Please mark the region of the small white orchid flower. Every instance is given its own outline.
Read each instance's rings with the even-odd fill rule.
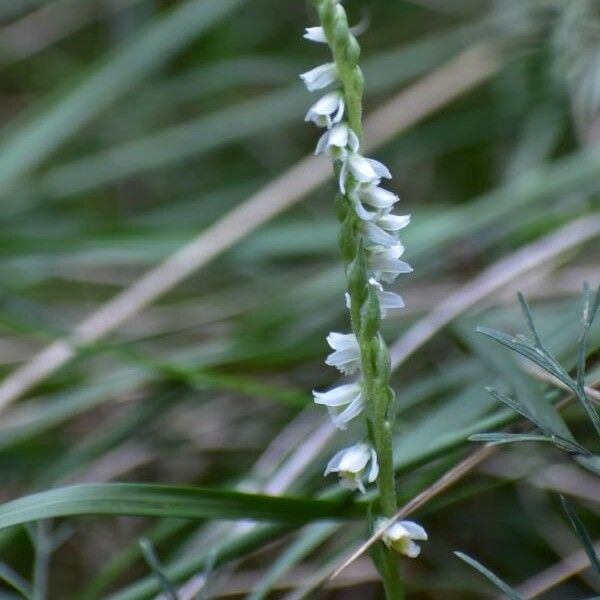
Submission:
[[[363,221],[363,230],[367,239],[368,239],[378,245],[388,247],[395,246],[398,242],[398,237],[387,232],[376,224],[370,221]]]
[[[393,292],[385,291],[382,285],[375,279],[372,277],[367,281],[375,290],[379,300],[380,312],[381,318],[386,318],[388,310],[397,310],[405,307],[405,303],[401,296]]]
[[[325,363],[336,368],[345,375],[350,375],[357,371],[360,367],[361,362],[360,348],[355,334],[344,334],[332,332],[327,337],[327,342],[334,352],[327,356]]]
[[[382,178],[392,178],[389,170],[380,162],[373,159],[366,158],[355,152],[351,152],[347,157],[340,170],[339,185],[340,190],[345,194],[345,185],[350,173],[358,184],[373,184],[373,186],[377,186]]]
[[[337,69],[335,63],[326,63],[315,68],[300,75],[300,77],[309,91],[316,91],[329,86],[337,80]]]
[[[344,113],[345,105],[344,97],[342,93],[338,91],[334,91],[327,94],[314,103],[308,111],[305,117],[305,121],[311,121],[320,127],[325,127],[329,128],[334,124],[339,122],[342,118]]]
[[[370,183],[358,186],[350,195],[357,214],[362,220],[368,221],[379,220],[384,216],[380,214],[382,210],[386,216],[393,206],[400,199],[394,193],[379,187],[375,184]],[[369,212],[362,204],[366,204],[375,209],[375,212]],[[387,229],[389,228],[378,223],[379,226]],[[385,220],[383,224],[387,224]]]
[[[413,541],[428,541],[428,536],[424,528],[415,522],[405,520],[393,524],[384,533],[382,539],[386,546],[400,553],[412,558],[416,558],[420,554],[421,550],[420,546]],[[385,526],[385,519],[380,519],[376,527],[380,529]]]
[[[404,253],[404,247],[399,241],[396,244],[389,247],[383,246],[373,246],[369,248],[369,254],[368,261],[375,280],[387,283],[392,283],[401,274],[413,272],[412,266],[405,262],[398,259]]]
[[[337,123],[322,135],[317,144],[315,151],[316,155],[324,153],[335,159],[340,159],[344,160],[348,154],[348,148],[351,152],[355,152],[359,146],[359,141],[354,131],[345,123]]]
[[[361,386],[357,383],[341,385],[326,392],[319,392],[313,390],[314,403],[326,406],[336,428],[343,430],[346,429],[346,424],[361,413],[364,407],[364,400]],[[340,412],[338,412],[341,407],[346,407]]]
[[[374,221],[369,220],[365,220],[363,226],[364,231],[367,238],[377,244],[388,247],[398,244],[398,239],[394,234],[409,224],[410,220],[410,215],[401,215],[386,214],[375,218]]]
[[[378,226],[385,230],[389,232],[393,232],[398,231],[406,227],[410,223],[411,219],[411,215],[396,215],[390,213],[380,216],[376,221]]]
[[[379,470],[376,452],[371,446],[365,443],[359,443],[343,449],[336,453],[329,462],[324,473],[325,476],[334,472],[338,474],[340,484],[347,489],[354,490],[358,489],[361,493],[365,494],[366,492],[363,479],[366,474],[368,483],[373,483],[378,476]],[[370,467],[367,474],[367,468],[370,461]]]
[[[305,39],[319,43],[327,43],[327,39],[323,27],[305,27],[305,33],[303,37]]]

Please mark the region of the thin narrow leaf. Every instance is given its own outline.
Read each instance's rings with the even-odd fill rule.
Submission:
[[[590,453],[587,449],[576,442],[569,440],[549,429],[545,424],[535,417],[524,407],[514,399],[491,388],[485,388],[491,395],[511,408],[520,414],[535,425],[542,431],[558,446],[576,454],[590,455]]]
[[[14,570],[4,563],[0,563],[0,580],[7,584],[19,593],[24,598],[28,600],[32,600],[33,595],[30,585],[17,573]]]
[[[167,600],[178,600],[178,596],[176,591],[172,584],[164,573],[160,560],[157,555],[155,550],[150,541],[145,538],[139,539],[139,546],[144,558],[156,577]]]
[[[297,523],[308,522],[318,519],[335,519],[364,516],[365,508],[359,504],[297,498],[293,497],[278,497],[204,488],[141,484],[88,484],[56,489],[24,497],[0,506],[0,529],[42,519],[80,515],[120,515],[166,517],[193,519],[253,519]]]
[[[543,345],[534,322],[530,307],[524,295],[520,292],[518,292],[517,296],[529,328],[534,338],[536,345],[542,349]]]
[[[478,327],[477,331],[495,340],[532,361],[545,371],[557,378],[573,391],[576,391],[575,383],[564,369],[539,348],[536,348],[534,344],[528,339],[523,336],[514,337],[486,327]]]
[[[482,574],[511,600],[523,600],[521,596],[497,576],[477,561],[461,552],[456,551],[454,553],[457,557],[465,562]]]
[[[588,397],[585,388],[585,371],[589,331],[598,308],[598,304],[600,300],[600,288],[593,299],[589,285],[585,282],[583,288],[582,331],[578,342],[577,363],[577,396],[588,415],[598,434],[600,435],[600,416],[592,403]]]
[[[600,561],[596,552],[592,541],[584,525],[572,504],[568,501],[565,497],[561,496],[561,502],[564,510],[569,520],[571,525],[576,533],[582,544],[590,562],[598,575],[600,575]]]

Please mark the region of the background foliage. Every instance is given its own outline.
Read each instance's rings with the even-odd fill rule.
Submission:
[[[182,586],[180,597],[299,598],[309,582],[329,573],[366,535],[364,520],[344,520],[365,508],[316,498],[335,495],[333,482],[320,477],[328,455],[344,444],[310,402],[310,389],[334,383],[323,363],[325,333],[344,323],[343,280],[331,186],[317,170],[288,172],[312,150],[316,135],[301,119],[311,100],[296,75],[317,63],[322,49],[301,41],[303,27],[315,23],[310,4],[293,0],[4,0],[0,5],[0,203],[0,369],[7,378],[51,342],[79,333],[73,358],[37,378],[14,400],[0,384],[0,501],[78,483],[139,482],[210,488],[210,494],[181,488],[178,499],[159,497],[162,488],[127,488],[127,499],[90,495],[81,512],[143,514],[155,517],[93,516],[50,520],[0,530],[0,597],[142,599]],[[414,219],[404,238],[415,273],[401,283],[407,309],[385,323],[396,361],[398,483],[407,501],[479,446],[469,435],[499,431],[517,417],[484,390],[486,386],[544,411],[569,395],[528,363],[475,331],[478,325],[511,333],[527,332],[515,293],[520,289],[529,300],[541,339],[575,379],[583,281],[599,283],[600,91],[600,12],[593,1],[347,0],[349,15],[361,25],[368,114],[377,114],[366,140],[388,138],[373,151],[396,174],[391,186]],[[431,533],[420,560],[403,564],[410,598],[493,598],[497,590],[451,554],[456,549],[475,557],[527,598],[584,598],[600,592],[600,585],[564,512],[558,494],[568,495],[592,541],[599,537],[599,478],[554,445],[533,442],[499,447],[490,458],[415,514]],[[104,330],[114,311],[76,330],[79,323],[202,232],[209,232],[185,275],[169,283],[178,262],[159,272],[162,292],[146,306],[117,305],[118,320]],[[327,598],[378,598],[380,583],[367,557],[361,557],[316,595]],[[597,454],[598,440],[582,406],[573,402],[560,413],[581,445]],[[589,331],[586,385],[598,383],[599,326]],[[0,525],[71,514],[74,508],[48,512],[35,500],[33,516],[11,521],[0,506]],[[250,492],[297,497],[258,506]],[[126,501],[159,503],[158,513],[123,506]],[[256,202],[236,220],[231,211],[251,198]],[[245,517],[277,521],[252,526]],[[316,515],[334,520],[302,525]]]

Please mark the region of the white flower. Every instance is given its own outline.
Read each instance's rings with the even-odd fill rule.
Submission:
[[[313,391],[314,402],[326,406],[334,424],[339,429],[346,429],[346,424],[351,420],[360,414],[364,407],[364,403],[361,386],[357,383],[341,385],[326,392],[321,392]],[[338,411],[342,407],[347,407],[339,413]]]
[[[413,558],[418,557],[422,548],[412,540],[423,541],[428,540],[428,536],[423,527],[412,521],[405,520],[392,524],[385,532],[382,538],[387,547],[407,556]],[[385,526],[385,519],[380,519],[376,528],[380,529]]]
[[[394,204],[400,199],[394,193],[379,187],[375,184],[359,185],[350,195],[357,214],[362,220],[369,221],[382,218],[381,211],[390,211]],[[369,211],[363,206],[363,202],[371,207],[376,209],[375,213]],[[387,227],[382,228],[387,229]]]
[[[381,216],[377,219],[377,225],[388,232],[393,231],[398,231],[404,228],[409,224],[411,219],[411,215],[396,215],[389,213]]]
[[[327,39],[325,35],[324,29],[321,27],[307,27],[304,34],[303,38],[308,40],[320,43],[327,43]]]
[[[367,477],[368,483],[373,483],[378,476],[379,470],[376,452],[372,447],[364,443],[357,444],[343,449],[336,453],[329,462],[324,473],[325,476],[333,472],[338,473],[340,483],[343,487],[353,490],[359,489],[363,494],[366,493],[363,481],[369,461],[371,464]]]
[[[400,215],[386,214],[379,217],[375,218],[374,222],[366,219],[363,224],[364,231],[367,238],[377,244],[388,247],[398,244],[398,240],[395,233],[401,229],[407,226],[410,221],[410,215]]]
[[[391,283],[396,279],[399,274],[408,273],[412,272],[412,267],[405,262],[398,259],[404,253],[404,246],[398,242],[394,245],[389,247],[383,246],[373,246],[369,248],[369,254],[368,261],[375,280]]]
[[[339,122],[343,117],[345,106],[344,97],[342,93],[338,91],[334,91],[327,94],[314,103],[308,111],[305,117],[305,121],[311,121],[320,127],[325,127],[329,128],[334,124]]]
[[[359,145],[359,141],[354,131],[345,123],[337,123],[322,135],[319,140],[316,147],[315,154],[317,155],[325,153],[331,156],[335,159],[345,159],[348,153],[348,147],[352,153],[357,150]]]
[[[340,171],[339,184],[340,191],[345,194],[345,185],[349,174],[351,174],[356,182],[360,184],[374,184],[375,186],[380,182],[381,178],[392,178],[389,170],[380,162],[373,159],[366,158],[355,152],[351,152],[344,161]]]
[[[376,244],[387,247],[398,245],[398,241],[397,237],[385,231],[380,227],[371,221],[363,221],[363,228],[365,235],[368,239]]]
[[[309,91],[314,91],[322,89],[334,83],[337,79],[337,71],[335,63],[326,63],[315,68],[300,75],[301,78]]]
[[[354,334],[343,334],[332,332],[327,336],[327,342],[334,351],[326,359],[325,363],[329,366],[335,367],[344,374],[350,375],[359,370],[361,357],[358,342]]]
[[[401,296],[393,292],[385,291],[382,285],[372,277],[367,281],[375,290],[377,294],[379,302],[381,318],[385,318],[388,310],[395,310],[405,308],[405,303]]]

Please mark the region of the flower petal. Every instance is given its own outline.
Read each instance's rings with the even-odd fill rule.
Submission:
[[[382,163],[374,159],[367,159],[371,165],[378,177],[383,178],[391,179],[392,176],[388,168]]]
[[[326,63],[315,68],[300,75],[301,78],[309,91],[316,91],[324,88],[330,85],[337,80],[337,69],[335,63]]]
[[[326,392],[320,392],[313,390],[314,402],[317,404],[322,404],[331,407],[335,407],[344,406],[353,402],[361,397],[361,390],[359,385],[355,383],[351,384],[345,384],[334,388]]]
[[[408,540],[405,545],[402,553],[411,558],[415,558],[419,556],[421,552],[421,548],[417,544],[411,540]]]
[[[377,220],[377,224],[384,229],[388,231],[398,231],[404,228],[409,224],[411,219],[411,215],[400,215],[388,214],[381,217]]]
[[[327,43],[327,39],[325,35],[324,29],[321,27],[307,27],[303,36],[303,38],[312,41],[320,43]]]
[[[333,409],[329,408],[329,412],[335,427],[341,430],[346,429],[346,424],[360,414],[364,407],[364,402],[361,394],[356,399],[351,402],[345,410],[338,414],[334,413]]]
[[[366,237],[374,243],[388,247],[394,246],[398,243],[398,239],[385,231],[380,227],[372,222],[366,221],[363,226]]]
[[[330,459],[324,472],[324,477],[331,473],[339,471],[339,465],[347,449],[345,448],[339,451]]]
[[[414,540],[421,540],[425,541],[428,540],[428,535],[424,528],[420,525],[411,521],[405,520],[400,522],[401,526],[407,531],[410,538]]]
[[[377,479],[379,472],[379,468],[377,455],[374,449],[372,448],[370,449],[371,455],[371,466],[368,477],[368,482],[373,483]]]

